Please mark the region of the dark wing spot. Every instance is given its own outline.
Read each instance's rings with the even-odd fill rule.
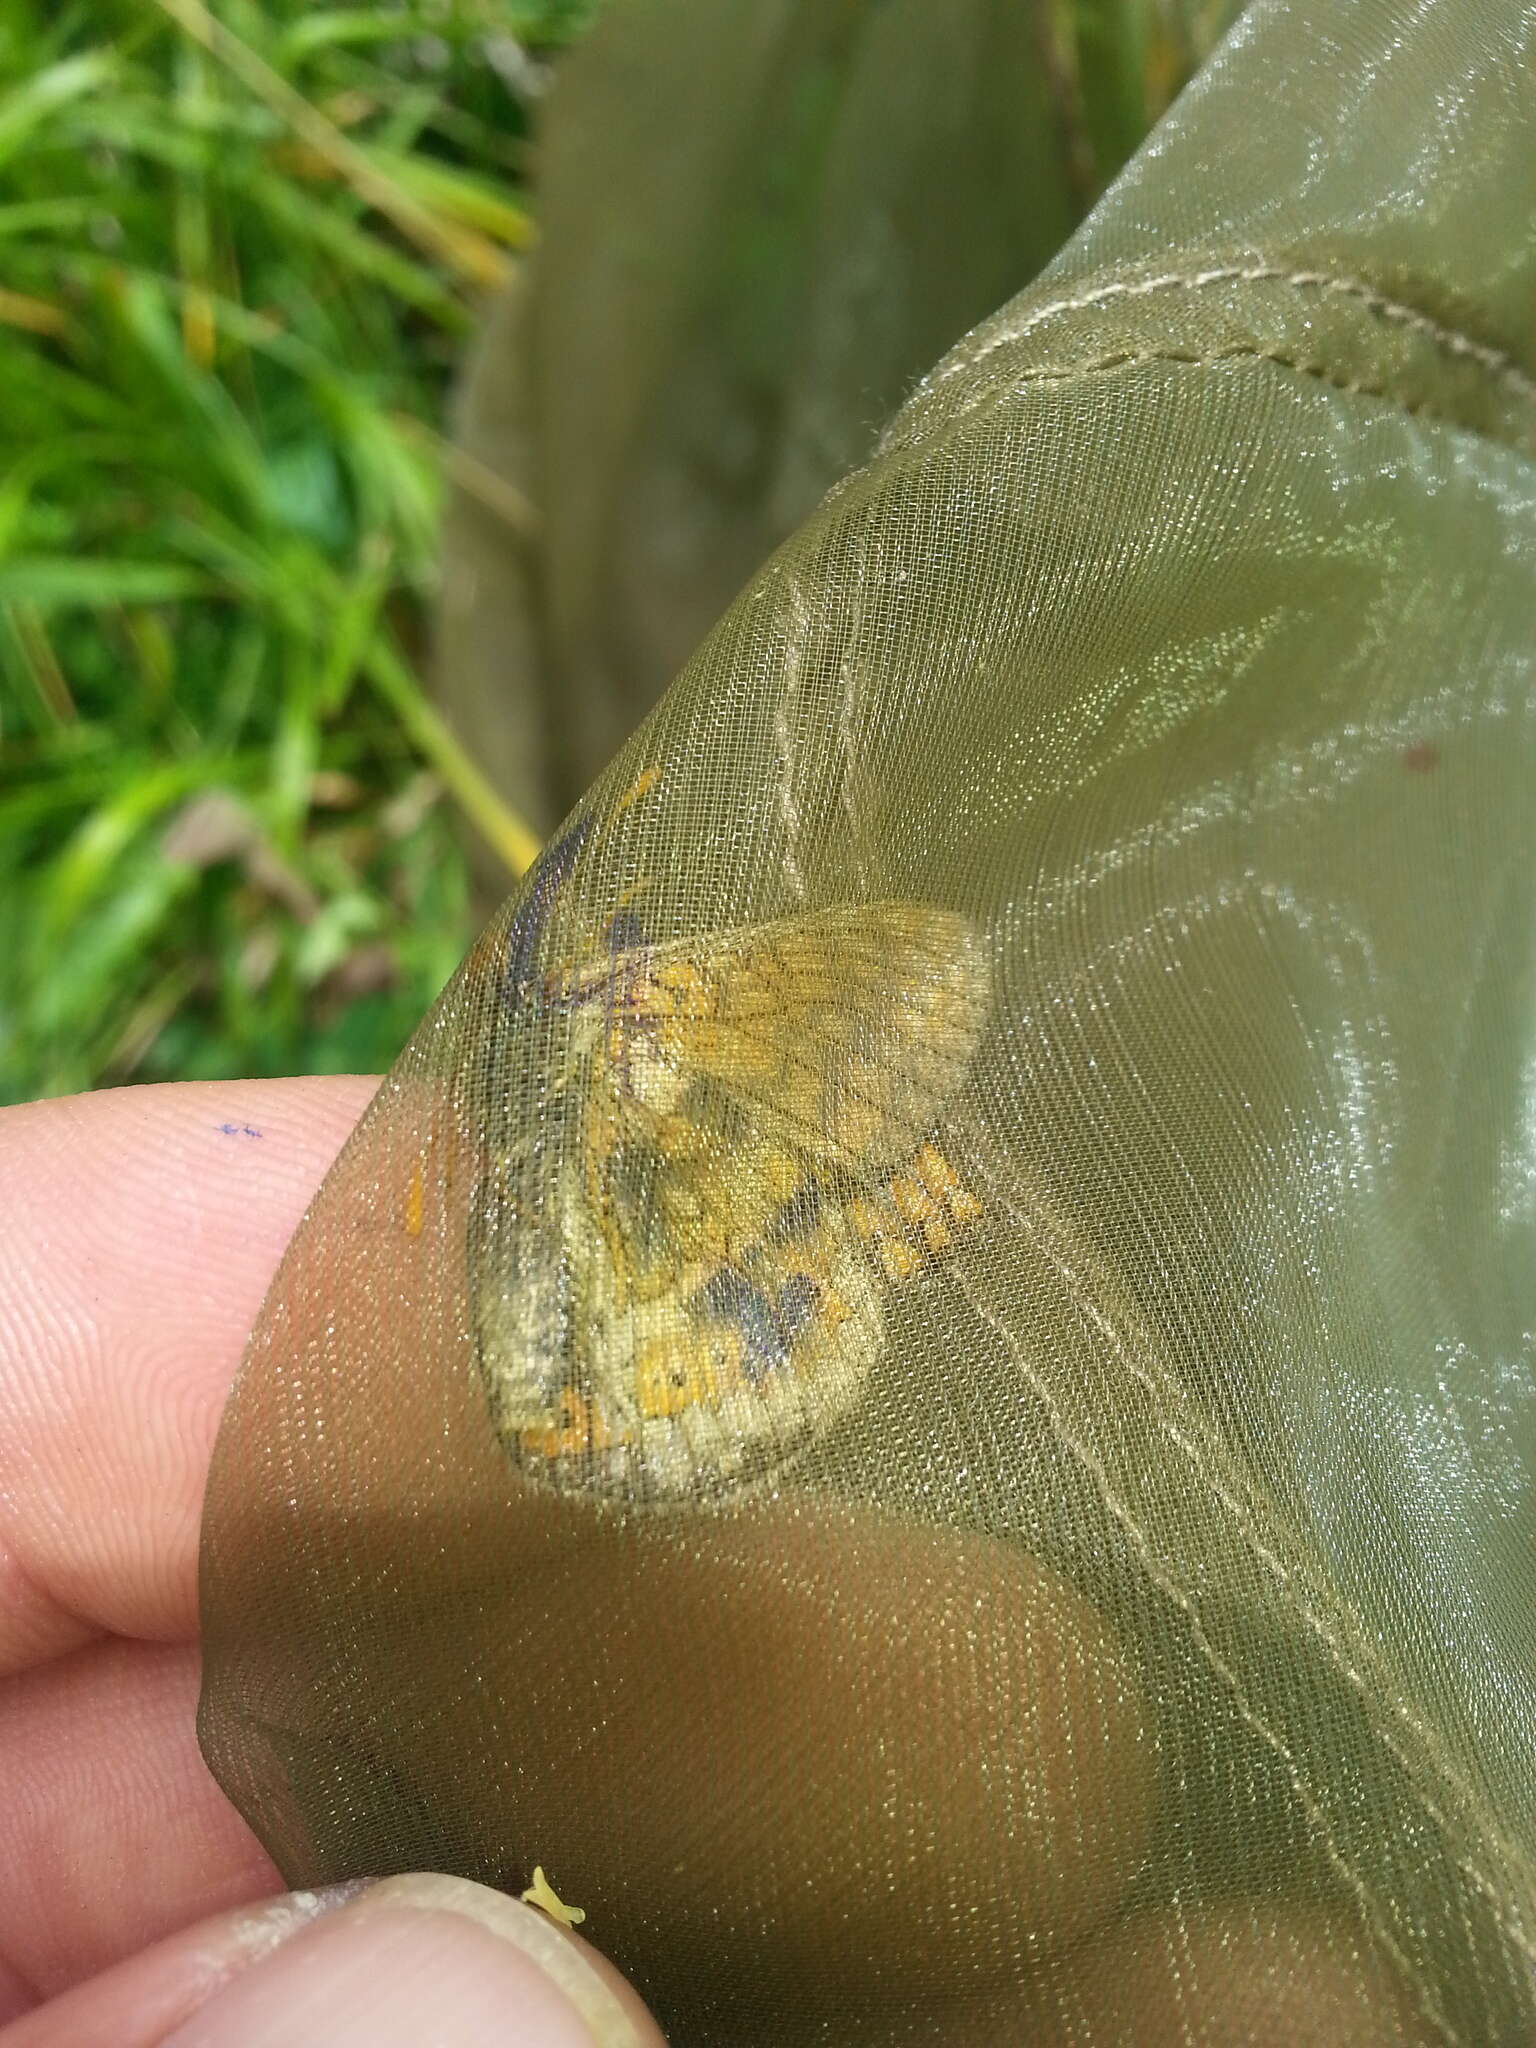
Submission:
[[[815,1180],[809,1180],[775,1213],[766,1233],[770,1242],[782,1244],[808,1236],[814,1231],[821,1217],[824,1201],[823,1190]]]
[[[779,1324],[787,1343],[792,1341],[812,1318],[821,1298],[821,1288],[809,1274],[792,1272],[779,1288],[777,1310]]]
[[[642,947],[647,941],[646,928],[638,913],[631,908],[618,910],[609,920],[606,929],[606,944],[613,955]]]
[[[788,1340],[776,1305],[755,1283],[737,1269],[725,1266],[712,1275],[696,1297],[712,1315],[737,1324],[745,1339],[744,1370],[755,1384],[770,1370],[783,1364],[788,1356]]]

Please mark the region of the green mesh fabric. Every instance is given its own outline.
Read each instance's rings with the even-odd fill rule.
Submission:
[[[504,615],[514,666],[557,612],[601,659],[565,672],[561,785],[618,746],[393,1069],[295,1238],[255,1333],[217,1448],[205,1522],[203,1742],[214,1769],[294,1883],[435,1866],[521,1890],[538,1862],[682,2044],[1526,2042],[1536,2027],[1536,806],[1536,10],[1504,0],[1253,7],[1047,271],[924,375],[863,462],[807,510],[826,468],[785,460],[796,531],[759,559],[761,492],[697,585],[697,649],[639,629],[673,526],[667,505],[629,492],[619,450],[687,410],[688,370],[636,249],[544,361],[532,402],[591,424],[590,466]],[[632,322],[655,411],[616,430],[583,358],[583,320]],[[696,10],[724,122],[774,44]],[[587,577],[604,520],[640,521],[630,614],[591,602]],[[611,686],[631,637],[679,673],[630,738]],[[708,183],[705,112],[678,122],[671,197],[682,251]],[[584,132],[594,200],[635,136],[620,119]],[[845,380],[822,456],[857,456]],[[700,399],[695,448],[728,439],[717,394]],[[858,294],[831,328],[858,364]],[[1038,66],[1021,128],[1051,103]],[[529,732],[555,729],[525,678]]]
[[[1131,13],[1116,24],[1126,52],[1092,95],[1076,83],[1076,46],[1054,35],[1042,8],[1012,0],[679,0],[620,0],[563,73],[538,154],[542,243],[529,273],[495,304],[467,370],[457,424],[462,444],[506,489],[460,493],[449,515],[437,678],[446,709],[522,814],[548,833],[637,724],[743,582],[870,447],[889,414],[939,355],[1039,270],[1067,237],[1119,136],[1111,119],[1139,50]],[[1167,31],[1143,68],[1169,74],[1189,52]],[[478,847],[487,911],[506,893],[506,873]]]

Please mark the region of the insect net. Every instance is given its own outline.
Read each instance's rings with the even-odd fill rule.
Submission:
[[[434,1866],[520,1890],[540,1863],[681,2043],[1526,2042],[1536,2021],[1536,1648],[1532,1524],[1536,1063],[1531,774],[1536,746],[1535,13],[1511,0],[1252,8],[1054,262],[924,375],[871,450],[765,559],[720,515],[743,586],[566,819],[392,1070],[293,1241],[253,1339],[216,1451],[204,1530],[205,1751],[292,1882]],[[613,617],[635,619],[709,522],[679,510],[717,414],[670,399],[693,452],[648,499],[581,324],[631,320],[669,252],[628,248],[610,221],[611,292],[590,291],[541,402],[592,416],[593,462],[544,477],[539,605],[526,555],[499,599],[514,670],[539,634],[617,676]],[[877,203],[825,274],[847,289],[823,339],[886,364],[878,295],[903,217]],[[638,133],[666,147],[670,112],[613,88],[626,117],[588,131],[560,189],[607,206]],[[742,11],[742,44],[700,27],[700,65],[767,63],[769,7]],[[639,522],[635,583],[599,616],[594,561]],[[667,199],[682,219],[710,184],[694,159]]]

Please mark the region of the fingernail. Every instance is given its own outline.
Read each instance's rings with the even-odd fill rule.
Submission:
[[[164,2048],[291,2048],[295,2042],[324,2042],[331,2048],[418,2048],[426,2041],[451,2042],[463,2048],[645,2048],[661,2038],[642,2024],[591,1952],[534,1908],[466,1880],[437,1875],[409,1875],[376,1882],[309,1924],[272,1933],[272,1946],[168,2038]]]
[[[219,1931],[218,1960],[226,1967],[248,1968],[326,1915],[356,1902],[376,1881],[364,1878],[326,1887],[292,1892],[261,1902],[236,1916]]]

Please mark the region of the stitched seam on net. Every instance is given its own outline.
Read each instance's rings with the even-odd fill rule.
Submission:
[[[1049,1417],[1058,1436],[1093,1479],[1106,1510],[1122,1528],[1153,1584],[1182,1613],[1201,1656],[1230,1694],[1242,1723],[1280,1760],[1297,1799],[1320,1840],[1327,1860],[1356,1899],[1366,1924],[1418,1993],[1421,2009],[1454,2048],[1461,2042],[1431,1989],[1411,1963],[1384,1922],[1376,1894],[1335,1841],[1322,1806],[1309,1790],[1291,1748],[1250,1701],[1242,1681],[1204,1631],[1193,1601],[1158,1561],[1150,1541],[1127,1504],[1121,1500],[1101,1459],[1074,1431],[1042,1375],[1031,1366],[1021,1345],[990,1310],[965,1275],[957,1270],[954,1278],[975,1311],[1002,1342]],[[1052,1256],[1064,1278],[1070,1273]]]
[[[864,549],[867,528],[858,528],[858,595],[845,629],[839,676],[836,722],[843,760],[840,782],[840,803],[847,822],[856,883],[865,891],[867,887],[865,840],[857,786],[863,770],[856,741],[860,675],[858,657],[858,644],[863,624],[868,577]]]
[[[1124,1367],[1153,1400],[1160,1424],[1214,1498],[1226,1509],[1254,1558],[1296,1602],[1296,1612],[1324,1645],[1333,1669],[1357,1692],[1366,1710],[1367,1725],[1418,1793],[1423,1811],[1450,1838],[1453,1826],[1423,1787],[1420,1770],[1377,1719],[1363,1673],[1354,1666],[1349,1652],[1310,1603],[1310,1596],[1295,1574],[1264,1541],[1243,1504],[1207,1466],[1198,1445],[1186,1437],[1166,1410],[1166,1395],[1128,1349],[1112,1319],[1102,1314],[1085,1292],[1078,1293],[1083,1309]],[[1484,1873],[1467,1858],[1458,1856],[1455,1862],[1493,1907],[1497,1921],[1528,1960],[1536,1963],[1536,1952],[1519,1921],[1509,1918],[1503,1901]],[[1436,1747],[1432,1734],[1402,1701],[1393,1701],[1393,1710],[1433,1757]],[[1450,1786],[1474,1811],[1480,1802],[1454,1768],[1441,1759],[1440,1766]],[[1028,1230],[1027,1214],[1004,1196],[1001,1203],[1016,1223]],[[1053,1249],[1048,1254],[1060,1275],[1075,1286],[1077,1277]],[[1493,1837],[1517,1863],[1524,1860],[1496,1827]]]
[[[1200,290],[1228,282],[1279,282],[1299,291],[1313,291],[1358,302],[1380,320],[1406,328],[1448,356],[1474,362],[1529,403],[1536,404],[1536,379],[1525,373],[1508,353],[1478,342],[1409,305],[1390,299],[1360,278],[1323,271],[1294,270],[1274,264],[1230,264],[1187,273],[1167,272],[1149,279],[1118,281],[1037,308],[1016,328],[994,337],[973,353],[936,369],[925,388],[933,390],[979,365],[996,352],[1019,341],[1058,316],[1120,300],[1150,296],[1165,290]]]
[[[796,767],[794,744],[789,719],[790,700],[800,696],[806,647],[810,638],[810,616],[805,594],[797,576],[786,566],[784,580],[793,627],[785,652],[784,682],[775,699],[774,734],[779,773],[777,795],[784,836],[784,867],[796,903],[804,903],[807,891],[799,856],[803,819],[795,791]]]
[[[1366,1711],[1366,1725],[1415,1790],[1423,1813],[1441,1830],[1455,1863],[1492,1907],[1496,1921],[1522,1955],[1536,1963],[1536,1949],[1518,1919],[1514,1919],[1488,1876],[1467,1856],[1450,1847],[1457,1831],[1424,1786],[1422,1767],[1416,1766],[1380,1721],[1364,1677],[1310,1599],[1294,1572],[1266,1545],[1237,1495],[1211,1471],[1199,1446],[1184,1434],[1167,1410],[1167,1396],[1124,1343],[1115,1322],[1098,1311],[1054,1242],[1044,1243],[1031,1227],[1029,1215],[996,1187],[1000,1206],[1056,1268],[1122,1365],[1151,1398],[1158,1422],[1215,1500],[1225,1509],[1255,1560],[1296,1603],[1295,1611],[1326,1649],[1331,1667],[1356,1691]],[[1400,1700],[1392,1708],[1432,1758],[1436,1747],[1431,1734]],[[1480,1804],[1454,1768],[1441,1759],[1440,1767],[1448,1784],[1474,1812]],[[1276,1736],[1272,1745],[1290,1766],[1291,1759]],[[1510,1846],[1496,1826],[1493,1837],[1508,1854]],[[1046,1218],[1046,1228],[1053,1240],[1060,1226]],[[980,1313],[1000,1332],[1000,1327],[971,1296]],[[1084,1455],[1061,1424],[1074,1453]],[[1112,1497],[1105,1492],[1106,1505],[1114,1512]],[[1009,1345],[1022,1364],[1021,1348]],[[1524,1861],[1516,1851],[1512,1860]]]
[[[1159,1422],[1218,1502],[1226,1508],[1256,1559],[1296,1603],[1296,1612],[1325,1647],[1333,1668],[1359,1694],[1371,1732],[1413,1785],[1424,1813],[1451,1839],[1453,1826],[1422,1784],[1425,1768],[1437,1768],[1442,1783],[1460,1800],[1460,1813],[1478,1816],[1479,1833],[1528,1877],[1530,1868],[1527,1853],[1512,1842],[1455,1765],[1439,1749],[1433,1733],[1405,1703],[1385,1691],[1391,1712],[1420,1743],[1427,1763],[1414,1763],[1382,1723],[1366,1679],[1351,1660],[1353,1655],[1310,1602],[1315,1598],[1308,1572],[1287,1565],[1265,1543],[1253,1514],[1259,1504],[1240,1470],[1234,1470],[1225,1445],[1197,1409],[1189,1410],[1183,1388],[1142,1364],[1123,1341],[1116,1319],[1136,1320],[1123,1302],[1114,1303],[1106,1316],[1085,1295],[1082,1306],[1123,1366],[1153,1401]],[[1457,1866],[1489,1903],[1501,1928],[1527,1960],[1536,1965],[1536,1945],[1483,1871],[1469,1858],[1452,1852]],[[1056,1239],[1072,1242],[1075,1234],[1056,1212],[1037,1203],[1046,1230]],[[999,1190],[999,1205],[1023,1230],[1030,1231],[1029,1216]],[[1054,1250],[1048,1254],[1063,1277],[1074,1277]],[[1180,1432],[1188,1425],[1196,1441],[1188,1442]],[[1223,890],[1217,901],[1231,900]]]
[[[1466,423],[1428,404],[1409,402],[1386,385],[1344,376],[1325,363],[1305,361],[1283,350],[1254,343],[1236,343],[1206,352],[1163,347],[1140,350],[1126,349],[1081,364],[1027,372],[1009,390],[1019,396],[1032,384],[1071,381],[1125,367],[1164,362],[1204,368],[1228,361],[1248,359],[1272,363],[1351,395],[1379,398],[1411,418],[1440,420],[1463,427]]]

